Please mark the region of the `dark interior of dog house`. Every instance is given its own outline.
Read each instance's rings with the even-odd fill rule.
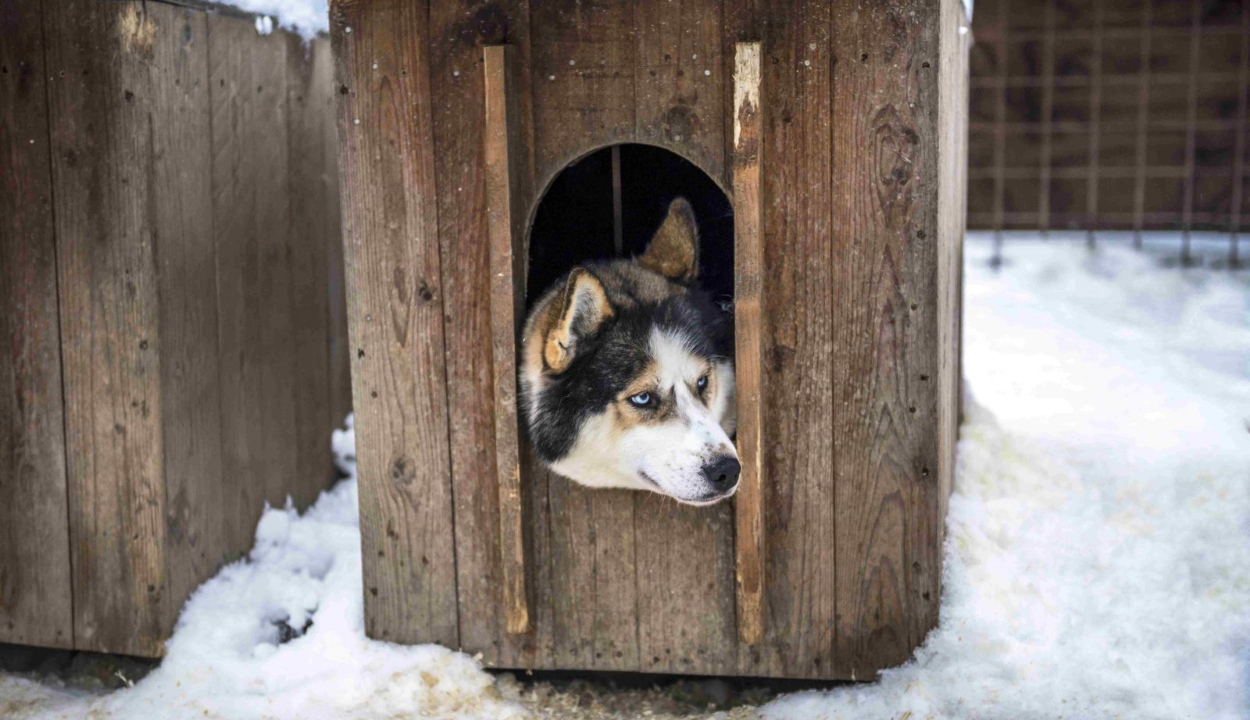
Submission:
[[[671,201],[682,196],[691,202],[699,229],[700,255],[699,270],[700,286],[719,304],[729,306],[733,295],[733,213],[729,199],[719,185],[693,163],[670,150],[654,146],[632,143],[602,148],[568,165],[553,181],[538,203],[529,237],[528,302],[532,304],[543,290],[578,263],[617,257],[626,258],[640,255],[660,224]]]

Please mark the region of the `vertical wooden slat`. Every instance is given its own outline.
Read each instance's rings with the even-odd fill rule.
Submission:
[[[1141,248],[1144,224],[1145,204],[1145,188],[1149,126],[1150,80],[1152,72],[1150,65],[1152,54],[1153,0],[1145,0],[1143,4],[1143,16],[1140,30],[1141,38],[1139,54],[1139,82],[1138,103],[1136,119],[1136,138],[1134,176],[1134,206],[1133,211],[1134,247]]]
[[[968,107],[969,67],[968,62],[971,40],[962,2],[958,0],[943,0],[940,5],[939,23],[938,100],[938,155],[937,264],[938,302],[937,312],[938,374],[936,378],[922,375],[916,379],[922,383],[938,382],[938,507],[936,523],[937,543],[941,547],[949,496],[953,488],[955,455],[959,424],[961,372],[960,353],[961,345],[963,242],[966,227]],[[936,574],[940,576],[940,563],[943,558],[939,553]]]
[[[725,124],[722,114],[726,66],[721,57],[721,0],[642,0],[633,3],[636,44],[635,76],[637,140],[673,150],[703,169],[723,188],[727,182],[722,134]]]
[[[69,648],[74,645],[63,408],[52,187],[49,165],[48,111],[41,0],[20,0],[0,4],[0,68],[0,248],[0,642]]]
[[[329,38],[321,37],[311,42],[313,59],[313,82],[316,87],[326,89],[325,93],[317,93],[318,100],[327,104],[328,108],[309,107],[309,112],[325,113],[328,121],[321,124],[321,146],[325,148],[322,186],[317,189],[324,189],[326,206],[324,220],[333,230],[327,237],[327,299],[329,398],[330,415],[335,424],[341,423],[347,414],[353,411],[351,390],[350,347],[347,312],[343,220],[340,198],[339,138],[336,118],[336,101],[338,86],[335,82],[334,59]]]
[[[1056,31],[1056,3],[1060,0],[1044,0],[1044,33],[1042,39],[1041,78],[1041,144],[1039,166],[1038,225],[1044,238],[1052,226],[1051,209],[1051,193],[1054,99],[1054,75],[1055,69],[1054,50]]]
[[[346,259],[362,532],[363,564],[366,629],[371,637],[403,642],[436,642],[453,647],[459,646],[453,508],[448,442],[448,419],[441,277],[429,87],[428,18],[426,4],[397,0],[367,3],[333,2],[331,9],[331,35],[336,63]]]
[[[727,503],[701,508],[682,505],[669,498],[646,492],[634,494],[634,543],[637,608],[638,669],[650,672],[718,673],[734,666],[738,654],[734,624],[733,549],[732,505]],[[722,88],[731,69],[722,60],[720,0],[647,1],[634,3],[636,140],[668,147],[694,163],[724,188],[726,121]],[[708,246],[701,252],[705,260],[717,251]],[[628,198],[637,187],[623,189]],[[731,258],[721,257],[719,261],[728,265]],[[632,223],[628,214],[621,222]]]
[[[516,46],[521,119],[525,130],[524,156],[532,175],[532,134],[529,127],[528,6],[524,1],[500,3],[491,0],[468,3],[434,3],[430,8],[430,84],[435,101],[432,110],[442,277],[449,406],[456,409],[449,417],[455,508],[457,588],[459,599],[460,643],[467,652],[482,653],[484,663],[512,667],[538,667],[548,656],[551,630],[547,555],[539,545],[545,539],[546,472],[523,464],[522,481],[526,522],[532,530],[526,560],[527,582],[535,597],[530,609],[532,632],[524,635],[509,634],[501,611],[503,587],[500,542],[499,498],[494,455],[494,394],[490,306],[490,277],[485,208],[484,119],[485,107],[482,45],[508,42]]]
[[[157,270],[153,250],[157,237],[151,196],[159,190],[154,170],[153,125],[157,100],[152,67],[162,9],[137,2],[102,3],[91,0],[68,0],[45,5],[51,127],[62,346],[76,646],[82,649],[138,655],[159,655],[169,590],[164,549],[165,501]]]
[[[855,56],[838,62],[834,71],[834,190],[832,196],[837,277],[832,283],[838,331],[832,342],[835,403],[837,626],[838,659],[844,674],[860,680],[873,677],[879,669],[902,663],[937,620],[939,582],[942,491],[939,416],[940,339],[939,254],[939,103],[947,89],[938,82],[940,9],[927,1],[916,0],[835,7],[834,33]]]
[[[822,1],[782,0],[762,6],[761,50],[762,157],[768,160],[767,172],[762,172],[762,234],[769,292],[762,294],[761,318],[763,327],[762,421],[769,443],[763,455],[763,475],[770,480],[763,495],[767,532],[764,643],[740,646],[739,670],[742,674],[819,677],[841,672],[835,665],[836,572],[835,435],[841,411],[835,404],[834,378],[836,335],[844,316],[835,300],[846,260],[835,248],[837,224],[845,222],[831,198],[839,197],[836,167],[853,168],[835,155],[836,127],[855,121],[849,108],[862,104],[859,99],[839,99],[833,76],[848,65],[860,66],[863,52],[880,61],[881,39],[869,38],[862,44],[830,14],[853,12],[850,8]],[[766,22],[768,18],[803,18],[803,22]]]
[[[1240,261],[1238,244],[1239,236],[1242,231],[1242,211],[1245,194],[1247,167],[1247,137],[1250,133],[1250,126],[1247,119],[1250,105],[1250,2],[1242,1],[1240,58],[1238,76],[1239,85],[1234,156],[1234,184],[1229,227],[1230,237],[1230,251],[1229,262],[1232,267],[1237,267]]]
[[[735,259],[735,365],[738,414],[737,447],[742,468],[735,504],[737,607],[739,640],[748,644],[758,644],[763,638],[765,565],[764,480],[762,409],[762,370],[763,364],[761,307],[764,290],[764,266],[761,219],[762,111],[760,104],[760,43],[738,43],[735,52],[733,134],[733,175]]]
[[[164,629],[172,629],[183,600],[225,562],[236,559],[250,544],[250,535],[227,535],[238,479],[223,472],[221,432],[220,373],[213,212],[207,20],[204,11],[149,4],[146,9],[157,25],[154,40],[154,108],[150,111],[154,182],[151,195],[159,304],[163,446],[167,530],[165,535],[170,601],[165,604]],[[261,508],[254,507],[248,517],[258,515]]]
[[[1197,182],[1196,169],[1197,105],[1201,35],[1202,31],[1201,21],[1203,0],[1191,0],[1191,21],[1189,39],[1188,78],[1186,101],[1186,137],[1183,188],[1183,201],[1181,222],[1182,242],[1180,261],[1183,265],[1191,262],[1191,239],[1190,234],[1193,228],[1194,205]]]
[[[514,78],[515,49],[496,45],[483,48],[485,113],[484,152],[490,276],[489,292],[492,335],[496,476],[499,499],[500,547],[503,587],[503,609],[508,633],[526,633],[531,625],[527,587],[517,401],[517,366],[519,331],[525,305],[525,272],[528,193],[525,181],[517,86]]]
[[[212,223],[217,263],[218,338],[220,354],[223,476],[231,479],[233,508],[227,515],[232,548],[247,548],[254,531],[254,523],[266,502],[281,507],[289,493],[305,504],[310,498],[304,493],[291,493],[297,482],[296,360],[293,340],[292,311],[293,278],[291,264],[287,89],[287,40],[280,35],[258,36],[251,20],[212,13],[208,18],[208,41],[212,147]]]
[[[289,331],[294,363],[289,369],[294,381],[296,455],[291,490],[301,504],[312,499],[318,491],[328,486],[334,475],[329,439],[331,432],[344,418],[331,415],[330,391],[330,247],[341,242],[340,226],[337,221],[337,196],[332,196],[331,173],[326,171],[338,158],[335,148],[325,142],[327,126],[333,126],[332,60],[326,40],[305,41],[290,33],[286,37],[286,78],[289,170],[286,180],[290,208],[286,244],[291,275]]]

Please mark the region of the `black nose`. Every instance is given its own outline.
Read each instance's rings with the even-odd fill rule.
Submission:
[[[740,463],[736,458],[726,455],[717,458],[702,468],[702,473],[707,481],[718,491],[727,491],[736,485],[741,469]]]

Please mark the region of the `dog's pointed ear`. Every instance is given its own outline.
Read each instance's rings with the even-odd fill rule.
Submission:
[[[677,197],[670,205],[666,217],[637,263],[643,267],[675,281],[688,284],[695,280],[698,270],[699,241],[697,225],[692,207],[685,198]]]
[[[579,342],[595,333],[614,313],[602,284],[596,277],[584,268],[578,267],[571,271],[565,284],[559,304],[559,315],[547,333],[544,346],[544,358],[549,368],[557,374],[567,369],[576,355]]]

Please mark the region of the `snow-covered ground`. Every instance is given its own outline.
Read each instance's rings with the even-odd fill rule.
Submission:
[[[941,623],[912,661],[874,683],[784,696],[759,708],[737,707],[727,717],[813,718],[1250,718],[1250,273],[1162,267],[1157,254],[1110,245],[1090,254],[1081,244],[1011,240],[1004,268],[990,270],[988,241],[973,237],[967,245],[964,364],[972,395],[960,445],[956,488],[950,504]],[[473,658],[434,646],[402,647],[366,640],[363,631],[355,483],[345,480],[302,516],[289,509],[266,512],[250,559],[224,569],[189,600],[162,665],[132,688],[109,693],[83,690],[41,678],[0,675],[0,718],[232,719],[273,718],[327,719],[635,716],[687,714],[694,705],[662,702],[664,695],[589,690],[591,701],[545,685],[535,688],[482,672]],[[354,451],[350,431],[333,440],[341,458]],[[279,644],[279,620],[305,634]]]

